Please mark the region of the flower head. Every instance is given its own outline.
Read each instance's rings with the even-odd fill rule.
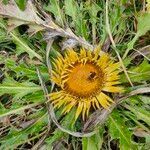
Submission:
[[[109,55],[106,53],[99,55],[99,51],[95,51],[93,52],[85,49],[81,49],[79,53],[75,52],[75,51],[71,49],[66,51],[65,56],[60,55],[53,63],[54,67],[51,80],[59,87],[58,91],[54,92],[50,94],[50,98],[54,106],[58,108],[63,106],[63,113],[68,113],[73,107],[77,107],[76,112],[75,118],[76,120],[81,113],[83,119],[88,116],[91,106],[95,109],[102,107],[107,109],[113,101],[107,94],[109,92],[111,93],[122,92],[124,88],[116,86],[119,82],[119,77],[118,73],[119,63],[115,63],[111,60]]]

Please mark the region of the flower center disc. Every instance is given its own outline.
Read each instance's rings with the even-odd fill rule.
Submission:
[[[94,95],[99,91],[101,90],[103,84],[104,76],[104,75],[99,67],[94,64],[89,62],[85,63],[86,64],[80,63],[74,64],[73,68],[71,67],[67,69],[71,71],[68,74],[68,79],[65,83],[64,85],[64,89],[71,94],[75,96],[83,98],[85,97],[89,97]]]

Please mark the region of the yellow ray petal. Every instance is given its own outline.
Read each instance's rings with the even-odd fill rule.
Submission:
[[[63,114],[64,112],[64,114],[69,112],[72,108],[72,107],[76,105],[77,102],[75,101],[70,102],[68,105],[65,106],[62,112]]]
[[[108,87],[109,86],[105,87],[101,90],[103,91],[115,93],[123,92],[124,91],[123,87],[119,87],[111,86]]]
[[[82,116],[83,120],[85,120],[85,116],[87,108],[86,100],[83,104]]]
[[[103,108],[104,107],[105,109],[109,109],[108,108],[110,104],[109,104],[107,99],[106,98],[102,93],[102,92],[97,96],[96,97],[97,99]]]
[[[54,99],[52,102],[53,105],[57,104],[60,100],[61,102],[61,99],[66,99],[66,97],[67,96],[63,95],[57,99]]]
[[[94,109],[96,110],[96,106],[94,98],[92,98],[91,103]]]
[[[79,57],[78,57],[77,53],[73,50],[70,50],[70,55],[69,55],[72,62],[73,62],[77,61]]]
[[[55,83],[59,86],[61,86],[61,78],[52,77],[51,80],[51,81]]]
[[[97,64],[103,69],[108,66],[109,62],[108,64],[109,58],[110,57],[106,54],[103,54],[98,61]]]
[[[113,103],[115,102],[108,96],[102,92],[101,91],[101,95],[104,97],[109,101]]]
[[[65,105],[68,103],[70,103],[74,101],[73,98],[66,94],[65,95],[61,95],[63,96],[58,99],[54,100],[56,103],[54,106],[56,106],[53,108],[57,107],[58,107],[58,108],[64,104]]]
[[[117,74],[113,74],[115,75],[110,75],[106,77],[106,82],[109,82],[114,81],[119,79],[119,75]]]
[[[80,58],[85,58],[86,56],[86,51],[83,47],[80,51]]]
[[[59,92],[54,92],[47,95],[50,97],[50,100],[58,99],[59,98],[63,96],[61,95],[64,95],[63,91],[57,91]]]
[[[105,87],[115,85],[120,84],[120,82],[118,81],[114,81],[110,82],[106,82],[105,84]]]
[[[89,102],[86,102],[86,108],[87,106],[86,114],[88,117],[91,105],[91,101],[87,101]]]
[[[99,110],[100,106],[96,98],[94,96],[93,99],[97,108],[98,108]]]
[[[118,63],[114,63],[109,65],[105,70],[109,73],[113,72],[114,70],[119,69],[120,65],[119,61]]]
[[[101,50],[100,46],[97,46],[94,50],[94,56],[93,60],[97,60],[99,56]]]
[[[87,56],[89,59],[90,61],[93,57],[91,51],[87,51]]]
[[[65,106],[66,101],[65,97],[64,99],[60,99],[54,106],[55,109],[56,107],[59,108],[64,104]]]
[[[78,105],[75,116],[75,121],[77,119],[81,112],[83,107],[83,102],[81,102],[79,101]]]

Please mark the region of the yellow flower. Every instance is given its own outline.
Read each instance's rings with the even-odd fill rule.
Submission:
[[[83,120],[88,115],[91,107],[95,109],[102,107],[106,109],[110,106],[110,103],[114,101],[106,94],[109,92],[115,93],[124,91],[122,87],[114,86],[119,84],[119,77],[118,73],[119,63],[115,63],[111,60],[109,55],[105,53],[99,55],[99,50],[95,50],[94,52],[87,50],[81,49],[79,53],[75,52],[75,51],[71,49],[67,50],[64,56],[61,55],[53,62],[54,68],[52,72],[52,77],[51,79],[58,87],[57,91],[50,94],[50,99],[55,108],[59,108],[63,106],[63,113],[67,113],[74,107],[78,108],[76,110],[75,119],[77,119],[81,113]]]

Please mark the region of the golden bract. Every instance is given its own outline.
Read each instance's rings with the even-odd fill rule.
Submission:
[[[75,118],[76,120],[81,113],[82,113],[83,120],[88,115],[91,107],[95,109],[100,108],[101,106],[107,109],[112,101],[110,97],[105,94],[111,92],[113,93],[118,92],[122,92],[123,90],[122,88],[114,85],[120,84],[118,83],[119,77],[118,73],[119,63],[115,63],[111,60],[109,55],[105,53],[99,55],[99,51],[95,50],[94,52],[88,50],[82,49],[78,53],[71,49],[72,50],[67,50],[64,57],[61,54],[54,62],[54,69],[52,73],[52,77],[51,80],[55,83],[61,88],[59,91],[50,94],[50,99],[55,107],[59,108],[59,107],[63,106],[63,113],[68,113],[75,105],[77,108]]]

